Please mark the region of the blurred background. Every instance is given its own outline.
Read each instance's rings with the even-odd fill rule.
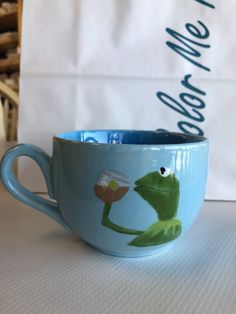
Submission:
[[[19,99],[18,95],[19,91],[20,57],[21,37],[21,28],[22,12],[23,0],[8,1],[0,0],[0,142],[13,141],[17,140],[17,131],[18,109]]]
[[[194,134],[203,134],[210,139],[211,147],[209,166],[209,176],[206,197],[213,200],[236,200],[236,170],[234,158],[236,149],[235,132],[235,103],[236,61],[235,57],[236,45],[234,40],[235,32],[235,2],[229,1],[227,7],[222,1],[178,0],[159,1],[153,0],[68,0],[26,0],[4,1],[0,0],[0,158],[6,149],[15,143],[34,143],[50,154],[52,150],[52,136],[58,133],[78,129],[143,129],[154,130],[160,128]],[[19,177],[22,183],[33,191],[45,192],[45,183],[36,166],[29,158],[23,157],[18,160]],[[182,82],[186,77],[197,90],[187,88]],[[19,73],[20,75],[20,107],[19,104]],[[165,95],[165,102],[157,95]],[[179,51],[186,51],[184,57]]]

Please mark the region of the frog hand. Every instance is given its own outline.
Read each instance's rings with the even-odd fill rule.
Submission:
[[[180,234],[182,230],[182,226],[181,222],[177,219],[172,219],[170,220],[158,221],[151,225],[146,231],[139,235],[130,242],[127,244],[131,246],[142,247],[144,247],[153,246],[163,244],[172,241],[177,238]]]

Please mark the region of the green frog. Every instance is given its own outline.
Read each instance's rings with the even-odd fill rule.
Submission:
[[[109,203],[109,198],[104,199],[105,202],[102,220],[103,225],[117,232],[130,235],[136,235],[136,237],[127,244],[131,246],[145,247],[163,244],[171,241],[175,239],[180,235],[182,228],[182,224],[176,217],[179,201],[180,188],[179,187],[179,181],[173,173],[168,173],[168,171],[165,167],[161,167],[159,172],[157,171],[151,172],[139,179],[135,183],[134,191],[138,193],[157,213],[157,221],[153,223],[150,227],[143,231],[126,228],[113,223],[109,218],[110,213],[113,201],[117,201],[114,196]],[[114,185],[114,180],[112,180],[110,186],[108,185],[107,190],[110,195],[118,195],[118,184]],[[126,189],[123,195],[128,191],[127,184]],[[122,197],[117,198],[117,200]]]

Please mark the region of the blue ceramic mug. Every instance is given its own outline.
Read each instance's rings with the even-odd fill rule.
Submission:
[[[59,134],[53,138],[53,157],[49,156],[38,147],[28,144],[20,144],[10,149],[3,157],[1,163],[1,178],[8,191],[19,200],[51,217],[64,227],[78,235],[94,247],[106,253],[119,256],[132,257],[144,256],[158,252],[184,234],[189,228],[197,217],[204,197],[208,165],[208,140],[203,137],[178,133],[151,131],[117,130],[85,130]],[[13,170],[14,159],[21,156],[29,156],[40,166],[46,181],[49,195],[52,200],[46,200],[24,188],[16,179]]]

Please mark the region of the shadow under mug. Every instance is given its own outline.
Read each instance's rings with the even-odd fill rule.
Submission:
[[[128,257],[136,257],[148,255],[159,252],[179,238],[188,230],[196,218],[198,214],[204,198],[208,165],[208,141],[205,137],[164,131],[116,130],[84,130],[58,134],[53,139],[53,157],[48,156],[42,149],[30,144],[20,144],[7,151],[1,160],[1,178],[7,190],[18,199],[28,205],[51,217],[66,229],[75,233],[99,250],[112,255]],[[46,200],[23,187],[17,180],[13,171],[14,160],[21,156],[27,156],[32,158],[40,167],[45,179],[51,200]]]

